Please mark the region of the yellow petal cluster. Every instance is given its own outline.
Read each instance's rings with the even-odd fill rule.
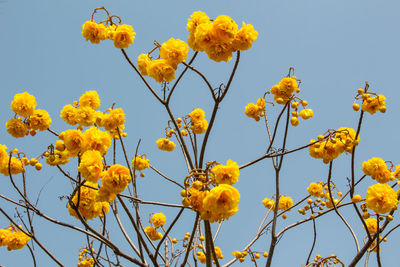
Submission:
[[[378,110],[383,113],[386,112],[385,100],[386,100],[385,96],[381,94],[374,97],[369,97],[363,101],[362,105],[361,107],[364,112],[367,112],[371,114],[371,115],[375,114]]]
[[[379,184],[379,183],[369,187],[366,194],[366,206],[371,209],[377,213],[383,214],[392,211],[393,209],[397,209],[398,202],[396,193],[393,188],[386,184]]]
[[[227,184],[231,185],[235,184],[238,180],[240,174],[239,167],[236,162],[233,161],[229,159],[226,163],[226,165],[218,164],[210,170],[214,173],[215,177],[215,182],[218,184]]]
[[[155,228],[158,228],[162,226],[166,223],[166,216],[162,213],[156,213],[154,214],[153,215],[151,221]]]
[[[83,259],[81,262],[77,263],[77,267],[93,267],[94,265],[94,259],[92,258],[88,259],[90,258],[86,258],[87,259]]]
[[[97,24],[94,20],[90,20],[85,22],[82,26],[82,35],[85,39],[93,44],[98,44],[102,41],[109,39],[114,41],[114,47],[121,49],[127,48],[133,43],[136,34],[132,26],[124,24],[118,25],[114,24],[107,26],[101,23]]]
[[[165,138],[161,138],[156,141],[158,148],[159,149],[165,151],[173,151],[175,147],[176,146],[174,142],[169,140],[170,139]]]
[[[144,230],[147,236],[153,241],[159,240],[163,237],[162,233],[158,232],[157,231],[154,227],[150,226],[148,226],[144,228]]]
[[[85,179],[90,182],[97,183],[98,179],[99,179],[104,167],[102,160],[102,156],[100,152],[95,150],[88,150],[82,154],[80,163],[78,167],[78,170]]]
[[[376,233],[377,229],[377,223],[378,223],[377,219],[373,218],[369,218],[365,220],[365,223],[367,226],[369,233],[372,234]]]
[[[48,112],[45,110],[38,109],[33,112],[33,113],[29,118],[28,123],[28,127],[29,127],[35,130],[38,130],[42,131],[47,130],[50,126],[52,121],[50,117]]]
[[[323,188],[321,184],[320,183],[316,184],[318,183],[310,183],[309,187],[307,189],[308,193],[312,196],[317,197],[319,197],[324,194],[322,190]]]
[[[11,135],[16,138],[20,138],[25,137],[28,133],[28,129],[25,123],[24,124],[21,118],[13,118],[9,120],[6,123],[7,132]]]
[[[232,216],[239,210],[238,205],[240,198],[239,191],[230,185],[226,184],[221,184],[211,189],[203,201],[203,210],[201,211],[201,215],[202,219],[212,222],[220,221],[229,219]]]
[[[78,211],[85,219],[89,220],[98,217],[103,217],[104,214],[108,213],[110,207],[108,202],[97,202],[96,199],[97,190],[92,188],[98,188],[97,183],[87,182],[78,189],[72,199],[72,203],[76,206],[78,203],[78,194],[79,196],[79,202]],[[79,216],[70,204],[68,204],[68,210],[70,215],[78,219],[79,219]]]
[[[166,42],[165,42],[161,45],[160,52],[160,57],[166,60],[169,64],[173,66],[185,61],[186,60],[189,49],[188,45],[183,41],[178,39],[171,38]]]
[[[97,91],[86,91],[79,99],[79,105],[82,107],[89,107],[94,110],[97,110],[100,106],[101,102],[98,94]]]
[[[18,229],[18,228],[14,227],[12,228],[4,229],[0,229],[0,246],[7,246],[8,251],[21,249],[22,248],[29,242],[30,238],[30,237],[23,232]]]
[[[370,177],[380,183],[386,183],[395,179],[395,173],[387,169],[387,166],[384,160],[380,158],[371,158],[370,160],[366,161],[363,162],[362,167],[363,172],[367,175],[372,176]]]
[[[242,28],[238,31],[238,26],[233,19],[226,15],[219,15],[212,23],[206,14],[200,11],[197,11],[192,14],[187,24],[187,29],[189,33],[188,45],[195,51],[205,51],[209,58],[217,62],[223,61],[228,62],[232,57],[232,52],[239,50],[246,50],[251,48],[252,44],[257,38],[258,34],[252,25],[243,23]]]
[[[300,88],[299,90],[295,75],[291,77],[284,77],[278,84],[273,86],[270,90],[270,91],[274,96],[274,100],[279,104],[285,104],[287,103],[294,92],[300,92]]]
[[[275,201],[269,198],[265,198],[262,202],[265,207],[265,208],[269,209],[272,209],[275,205]]]
[[[263,115],[265,106],[265,99],[263,98],[259,98],[256,103],[257,104],[251,103],[249,103],[245,108],[245,112],[246,116],[254,119],[258,122]]]
[[[278,209],[281,210],[286,210],[292,207],[293,206],[293,202],[292,198],[287,196],[281,195],[279,200]]]
[[[100,191],[104,190],[114,194],[118,194],[124,191],[132,179],[130,175],[129,169],[124,166],[118,164],[114,164],[106,171],[102,173],[101,177],[101,181],[102,185],[99,191]]]
[[[93,44],[99,44],[101,40],[102,41],[107,39],[107,30],[104,24],[97,24],[94,20],[90,20],[85,22],[82,26],[82,36],[87,40],[85,41],[89,41]]]
[[[356,141],[355,138],[356,134],[355,130],[351,128],[342,127],[336,130],[335,137],[330,139],[326,140],[319,141],[309,147],[309,152],[310,156],[319,159],[319,158],[324,160],[322,161],[326,164],[335,159],[344,152],[352,153],[353,147],[359,143],[360,137],[358,136]],[[316,141],[312,139],[309,143],[313,143]]]
[[[205,114],[204,110],[200,109],[201,108],[197,108],[187,115],[191,118],[190,119],[191,124],[190,128],[194,134],[200,134],[204,133],[207,129],[208,127],[208,123],[206,119],[205,118]]]
[[[25,170],[23,167],[22,161],[18,158],[14,157],[11,157],[11,162],[9,155],[6,151],[7,147],[4,145],[0,145],[0,171],[3,175],[8,176],[10,172],[12,175],[14,175],[25,172]],[[10,171],[9,170],[9,160],[10,162]]]
[[[35,97],[26,92],[22,93],[20,93],[15,95],[13,101],[12,101],[10,106],[13,111],[20,116],[24,117],[28,117],[33,114],[34,111],[37,105]]]
[[[132,159],[132,164],[133,168],[137,171],[141,171],[147,168],[149,168],[149,159],[148,159],[144,156],[140,156],[138,155]]]

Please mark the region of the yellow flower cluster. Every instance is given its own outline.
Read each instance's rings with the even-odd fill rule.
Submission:
[[[291,103],[291,107],[295,110],[293,111],[292,112],[292,116],[290,121],[292,126],[298,126],[300,122],[298,118],[300,116],[302,119],[307,120],[313,117],[313,110],[309,108],[305,108],[308,104],[308,102],[304,100],[303,100],[299,102],[294,101]],[[299,104],[301,104],[303,108],[300,112],[298,112],[298,108]]]
[[[360,109],[360,105],[355,102],[359,99],[362,99],[362,105],[361,107],[363,112],[368,112],[372,115],[376,113],[378,110],[382,113],[386,113],[386,109],[385,102],[386,98],[383,94],[378,95],[378,94],[372,92],[368,92],[368,93],[361,88],[357,90],[357,94],[354,102],[353,104],[353,108],[356,112]]]
[[[162,213],[156,213],[152,215],[151,223],[153,224],[155,228],[158,228],[162,226],[166,223],[166,216]]]
[[[103,170],[104,165],[103,164],[102,160],[102,156],[100,152],[95,150],[90,150],[86,151],[82,154],[78,170],[85,179],[90,182],[97,183]]]
[[[365,99],[362,104],[362,110],[370,113],[371,115],[375,113],[379,110],[381,113],[385,113],[386,111],[385,100],[386,100],[385,96],[381,95],[378,95],[374,97],[370,97],[370,96]]]
[[[13,226],[13,227],[6,229],[0,229],[0,246],[7,246],[8,251],[21,249],[22,248],[29,242],[30,238],[30,237],[23,232],[18,229],[17,227]],[[21,227],[23,226],[18,226]]]
[[[133,43],[136,34],[132,26],[124,24],[120,25],[116,25],[112,23],[112,26],[105,25],[101,23],[97,23],[93,20],[87,20],[82,26],[82,35],[85,39],[93,44],[98,44],[102,41],[109,39],[113,41],[115,47],[121,49],[127,48]],[[108,18],[107,23],[112,19]]]
[[[206,254],[205,256],[204,252],[198,251],[196,254],[199,261],[203,264],[207,263],[206,262]],[[218,260],[219,259],[223,259],[223,255],[221,249],[217,246],[214,247],[215,254]]]
[[[191,124],[190,128],[194,134],[200,134],[204,133],[207,129],[208,127],[208,123],[206,119],[205,118],[205,113],[202,109],[198,108],[197,108],[187,115],[190,117]]]
[[[98,184],[90,182],[87,182],[77,190],[71,201],[76,206],[78,203],[78,197],[79,199],[79,203],[78,210],[82,217],[88,220],[98,217],[102,217],[109,211],[110,207],[108,202],[102,201],[97,201],[96,199]],[[68,211],[70,215],[78,219],[80,219],[74,208],[68,203]]]
[[[395,180],[395,173],[387,169],[387,167],[386,163],[383,159],[379,158],[371,158],[370,160],[366,161],[363,162],[362,167],[363,172],[367,175],[372,176],[370,177],[380,183],[387,183],[387,182]]]
[[[78,256],[79,261],[80,261],[77,265],[77,267],[93,267],[94,265],[94,259],[92,258],[88,258],[88,254],[89,254],[87,249],[86,248],[81,250]]]
[[[132,159],[132,163],[133,169],[135,169],[137,171],[141,171],[147,168],[149,168],[149,159],[147,159],[144,155],[142,156],[137,155],[137,156]]]
[[[220,184],[210,190],[208,194],[204,197],[203,202],[203,207],[201,211],[201,216],[203,220],[207,220],[211,222],[226,220],[232,216],[239,210],[238,205],[240,198],[239,191],[230,185],[226,184]]]
[[[51,124],[51,119],[47,111],[39,109],[35,110],[37,104],[35,97],[26,92],[22,93],[16,94],[11,104],[11,109],[15,112],[16,116],[6,122],[7,132],[11,135],[16,138],[20,138],[25,136],[30,133],[33,137],[36,134],[37,130],[43,131],[48,129]],[[17,118],[17,115],[22,116]],[[24,116],[24,119],[20,118]]]
[[[274,100],[279,104],[286,104],[290,99],[293,93],[295,92],[299,93],[300,89],[298,88],[298,84],[295,76],[291,76],[293,77],[284,77],[278,84],[273,86],[270,90],[270,91],[274,96]]]
[[[376,184],[369,187],[366,194],[366,206],[371,209],[377,213],[381,213],[381,214],[389,212],[393,210],[393,209],[397,209],[398,202],[397,198],[397,194],[392,187],[386,184]]]
[[[234,251],[233,250],[232,255],[241,262],[243,262],[245,261],[245,257],[250,254],[246,251],[241,252],[239,251]],[[252,257],[251,260],[254,261],[260,258],[260,254],[259,253],[255,253],[249,250],[251,257]],[[268,256],[268,252],[263,252],[263,257],[267,258]]]
[[[148,226],[144,228],[144,230],[147,236],[153,241],[159,240],[163,237],[162,233],[158,232],[157,231],[154,227],[150,226]]]
[[[98,192],[97,201],[107,201],[109,202],[114,200],[117,194],[122,193],[126,188],[129,184],[132,179],[130,175],[129,169],[119,164],[113,165],[106,171],[101,174],[101,181],[102,185]]]
[[[187,29],[189,33],[188,45],[195,51],[205,51],[209,58],[217,62],[223,61],[228,62],[232,57],[232,52],[239,50],[241,51],[250,49],[253,42],[258,38],[258,33],[251,24],[242,23],[242,28],[239,30],[237,25],[233,19],[225,15],[220,15],[212,22],[204,12],[198,11],[192,14],[187,24]]]
[[[287,196],[281,195],[280,198],[278,206],[278,210],[285,210],[289,209],[293,206],[293,202],[292,198]],[[275,207],[275,202],[273,199],[265,198],[262,202],[266,209],[274,209]]]
[[[365,220],[365,223],[367,226],[369,233],[372,234],[376,233],[377,229],[377,225],[378,223],[377,219],[373,218],[369,218]]]
[[[323,187],[321,183],[311,183],[307,189],[308,192],[311,196],[318,197],[324,196],[323,189]]]
[[[88,259],[90,258],[86,258],[87,259],[83,259],[81,262],[77,263],[77,267],[93,267],[94,265],[94,259],[92,258]]]
[[[56,143],[55,149],[50,156],[46,160],[49,165],[57,165],[64,164],[68,162],[70,157],[74,157],[81,153],[82,155],[87,151],[97,151],[101,156],[106,154],[108,150],[111,145],[111,136],[106,132],[101,131],[101,130],[94,126],[92,126],[83,133],[79,130],[67,130],[59,134],[60,139]],[[89,162],[96,163],[95,170],[100,168],[99,162],[101,157],[94,156],[95,152],[90,152],[85,158],[85,162],[81,168],[83,172],[88,172],[84,170],[89,168]],[[94,179],[92,177],[88,179]],[[88,176],[87,174],[84,175]]]
[[[144,76],[149,76],[156,80],[155,81],[160,83],[165,82],[171,82],[175,77],[175,71],[177,68],[178,64],[183,62],[186,60],[189,49],[188,45],[183,41],[178,39],[170,38],[167,42],[163,43],[160,47],[160,59],[152,60],[148,54],[143,54],[139,55],[138,60],[138,66],[140,73]]]
[[[357,146],[361,138],[358,136],[356,141],[355,139],[356,134],[355,130],[351,128],[342,127],[332,133],[326,138],[322,135],[318,137],[318,141],[313,139],[309,141],[312,143],[317,142],[309,147],[309,153],[311,157],[323,159],[323,163],[328,163],[336,158],[344,152],[352,153],[353,146]]]
[[[265,103],[265,99],[263,98],[259,98],[256,103],[257,104],[251,103],[249,103],[245,108],[245,112],[246,116],[254,119],[257,121],[259,121],[261,116],[262,118],[264,115]]]
[[[226,184],[231,185],[235,184],[238,180],[240,174],[239,167],[236,162],[233,161],[229,159],[226,164],[226,166],[221,164],[216,165],[216,166],[211,169],[215,176],[215,180],[216,184]]]
[[[8,152],[6,151],[7,147],[4,145],[0,145],[0,171],[3,175],[8,176],[10,172],[13,175],[25,172],[22,161],[19,158],[15,157],[11,157],[11,162]],[[9,167],[10,167],[10,171],[9,172]],[[9,165],[10,162],[10,166]]]
[[[158,149],[166,151],[173,151],[175,147],[176,146],[174,142],[169,140],[170,139],[165,138],[161,138],[156,141],[158,148]]]

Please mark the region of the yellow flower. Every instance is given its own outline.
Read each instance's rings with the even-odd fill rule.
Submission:
[[[362,110],[368,112],[372,115],[378,111],[378,110],[382,112],[383,114],[386,110],[385,101],[386,99],[384,95],[379,95],[375,97],[370,97],[363,101],[362,106]]]
[[[272,209],[274,207],[275,203],[275,201],[271,199],[267,198],[265,198],[262,202],[265,207],[266,208],[268,209]]]
[[[33,96],[26,92],[22,93],[20,93],[15,95],[13,100],[10,105],[12,110],[17,114],[23,117],[28,117],[33,114],[37,104],[34,96]]]
[[[87,40],[85,41],[89,41],[93,44],[99,44],[101,40],[102,41],[106,39],[107,39],[107,31],[106,27],[102,24],[97,24],[94,20],[90,20],[85,22],[82,26],[82,36]]]
[[[252,47],[252,43],[257,39],[258,35],[258,33],[251,24],[245,24],[244,21],[242,24],[242,28],[237,32],[232,42],[232,46],[234,50],[238,50],[242,51],[250,49]]]
[[[121,165],[117,164],[111,166],[108,170],[102,173],[101,177],[102,188],[103,188],[110,192],[114,194],[118,194],[124,191],[132,179],[130,175],[129,169]]]
[[[149,160],[144,156],[140,156],[138,155],[132,159],[132,165],[136,171],[141,171],[147,168],[149,168]]]
[[[92,258],[89,259],[87,258],[85,259],[84,259],[76,265],[78,266],[76,267],[93,267],[94,265],[94,259]]]
[[[386,183],[395,179],[395,175],[391,171],[387,169],[387,166],[384,160],[380,158],[372,158],[366,162],[364,161],[362,165],[362,169],[365,174],[370,176],[375,180],[380,183]]]
[[[25,136],[28,134],[28,130],[26,125],[22,122],[21,118],[15,118],[8,120],[6,123],[7,132],[11,135],[16,138],[20,138]]]
[[[207,195],[209,191],[200,191],[192,187],[188,189],[188,194],[187,194],[189,198],[190,204],[193,210],[201,212],[203,209],[203,203],[204,199]]]
[[[281,195],[279,200],[278,209],[281,210],[286,210],[292,207],[293,206],[293,202],[292,198],[287,196]]]
[[[161,138],[156,141],[157,145],[160,150],[169,151],[173,151],[176,145],[171,141],[169,139],[163,138]]]
[[[146,76],[148,75],[148,71],[147,70],[149,66],[151,63],[151,59],[148,54],[140,54],[138,57],[138,63],[137,63],[139,70],[141,74],[141,75]]]
[[[164,59],[171,65],[175,65],[179,63],[184,62],[187,57],[187,52],[188,54],[189,49],[188,45],[183,41],[178,39],[170,38],[169,40],[161,45],[160,52],[160,57]]]
[[[8,176],[9,174],[11,172],[12,175],[15,175],[24,172],[25,170],[23,167],[22,161],[19,159],[15,157],[11,157],[11,162],[7,153],[6,156],[5,155],[2,160],[0,157],[0,173],[4,174],[2,175]],[[10,162],[10,172],[9,173],[9,164]]]
[[[240,172],[237,163],[229,159],[226,164],[226,166],[219,164],[214,167],[213,167],[211,171],[213,172],[215,176],[215,180],[217,184],[227,184],[231,185],[235,184],[238,180]]]
[[[232,59],[232,54],[233,50],[232,46],[228,43],[223,41],[214,41],[210,43],[210,44],[205,50],[209,58],[214,61],[219,62],[223,61],[227,62]]]
[[[313,117],[313,110],[311,109],[304,109],[302,110],[301,110],[299,115],[305,120],[309,119],[309,118]]]
[[[263,98],[259,98],[256,103],[257,104],[251,103],[249,103],[245,108],[245,115],[256,120],[257,121],[259,121],[261,116],[264,111],[265,105],[265,99]]]
[[[319,184],[315,183],[311,183],[307,189],[307,190],[311,196],[318,197],[320,197],[322,193],[322,185],[318,183]]]
[[[213,32],[216,38],[221,41],[226,42],[231,42],[234,38],[238,30],[238,26],[233,19],[228,16],[224,15],[220,15],[212,22],[213,28]]]
[[[299,91],[298,85],[296,79],[296,77],[292,76],[294,77],[284,77],[278,84],[273,86],[270,90],[270,91],[274,96],[274,100],[279,104],[285,104],[288,102],[294,91]]]
[[[155,228],[158,228],[162,226],[166,223],[166,216],[162,213],[155,213],[157,214],[153,214],[151,221]]]
[[[12,228],[7,228],[9,229],[0,229],[0,246],[7,246],[8,239],[9,237],[12,233]]]
[[[340,127],[340,128],[336,130],[336,137],[339,141],[340,142],[336,142],[341,146],[343,146],[344,151],[349,152],[347,153],[352,153],[353,147],[353,146],[357,146],[360,141],[360,136],[357,137],[357,140],[355,140],[356,132],[353,128],[344,127]]]
[[[60,113],[60,117],[67,123],[70,125],[75,125],[78,123],[77,119],[77,115],[76,108],[69,104],[64,106]]]
[[[93,150],[88,150],[82,154],[81,160],[79,165],[78,170],[81,174],[86,180],[91,182],[96,183],[100,177],[101,174],[104,166],[102,161],[102,157],[99,151]]]
[[[8,251],[21,249],[22,248],[29,242],[30,238],[30,237],[23,232],[18,230],[14,232],[13,232],[8,236],[7,241],[7,249]]]
[[[132,26],[123,24],[124,25],[118,25],[113,35],[114,45],[117,48],[122,49],[127,48],[133,43],[136,34]]]
[[[365,222],[367,226],[369,233],[372,234],[376,233],[377,229],[377,223],[378,223],[377,219],[373,218],[369,218],[365,220]]]
[[[29,127],[35,130],[39,130],[42,131],[47,130],[50,126],[52,121],[47,111],[46,110],[36,109],[33,114],[30,116],[28,121]]]
[[[170,65],[165,59],[157,59],[159,60],[155,60],[151,61],[151,63],[148,67],[147,71],[149,76],[155,79],[155,81],[160,83],[163,82],[171,82],[174,78],[175,80],[175,66]]]
[[[196,43],[195,33],[197,29],[198,26],[204,24],[209,24],[211,25],[209,17],[203,12],[199,11],[195,11],[188,20],[187,27],[188,32],[189,30],[189,34],[188,45],[195,51],[200,51],[200,46],[199,48],[197,41]],[[205,49],[201,50],[204,51],[204,50]]]
[[[122,108],[118,108],[116,109],[110,109],[108,114],[104,114],[101,121],[101,125],[108,131],[116,130],[118,127],[122,126],[125,122],[125,115]]]
[[[146,226],[144,230],[147,236],[153,241],[159,240],[161,239],[163,235],[161,233],[157,232],[155,228],[151,226]]]
[[[96,121],[97,118],[95,112],[91,107],[85,106],[86,107],[81,107],[77,108],[75,112],[77,123],[83,126],[89,126],[93,125]]]
[[[86,91],[79,99],[79,103],[80,107],[89,107],[94,110],[98,109],[100,106],[101,101],[100,101],[98,93],[95,91]]]
[[[96,127],[93,126],[87,130],[83,133],[84,142],[83,144],[84,146],[82,151],[91,150],[95,150],[99,151],[102,155],[105,155],[111,145],[111,136],[106,132],[100,130]]]
[[[198,25],[198,26],[195,31],[195,32],[190,34],[188,42],[191,46],[193,50],[198,51],[205,51],[211,44],[211,43],[215,41],[215,39],[213,36],[212,28],[212,23],[208,22],[209,23],[205,23]],[[193,41],[190,38],[192,35]]]
[[[207,263],[206,262],[206,255],[202,252],[198,252],[197,257],[199,261],[203,264]]]
[[[386,213],[392,211],[393,209],[397,209],[398,202],[396,193],[393,188],[386,184],[376,184],[369,187],[367,191],[366,198],[366,204],[369,209],[371,209],[377,213]]]
[[[78,210],[85,219],[89,220],[97,217],[101,217],[109,211],[109,203],[105,202],[97,202],[96,200],[97,190],[92,188],[98,188],[97,183],[93,183],[86,180],[85,185],[80,187],[76,192],[72,199],[72,203],[77,206],[78,200],[78,192],[80,192],[79,197],[79,205]],[[70,215],[75,217],[75,218],[79,219],[79,217],[73,208],[68,204],[68,210]]]
[[[84,142],[84,138],[80,130],[67,130],[61,133],[60,132],[59,138],[64,141],[64,144],[66,148],[72,155],[76,156],[79,152],[83,150]]]
[[[203,202],[203,211],[201,215],[204,220],[208,220],[212,222],[220,221],[229,219],[232,216],[239,210],[238,205],[240,198],[239,191],[230,185],[225,184],[221,184],[210,190],[210,191],[204,199]]]
[[[223,259],[223,255],[221,249],[217,246],[216,245],[214,249],[215,249],[216,258],[217,257],[219,259]]]

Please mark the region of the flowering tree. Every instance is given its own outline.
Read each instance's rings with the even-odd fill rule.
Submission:
[[[87,91],[78,100],[61,108],[60,117],[73,128],[60,132],[50,127],[52,121],[48,112],[37,108],[36,98],[27,92],[16,94],[10,105],[14,115],[6,124],[7,132],[17,139],[47,131],[55,137],[37,156],[29,156],[17,149],[9,149],[4,145],[0,145],[0,172],[7,178],[18,195],[18,200],[2,194],[1,198],[16,207],[15,217],[0,206],[0,211],[10,224],[0,230],[0,246],[7,246],[7,250],[29,249],[35,266],[37,265],[33,244],[37,244],[57,265],[64,266],[54,251],[41,242],[35,231],[34,216],[80,233],[88,238],[78,255],[78,266],[120,266],[134,264],[140,266],[188,266],[201,264],[223,266],[246,261],[260,264],[262,254],[266,266],[272,266],[279,239],[289,230],[308,222],[313,225],[314,233],[313,243],[303,264],[309,266],[346,265],[337,255],[314,255],[317,231],[315,226],[317,220],[330,213],[336,213],[354,241],[356,252],[349,266],[355,266],[364,255],[368,263],[370,253],[375,253],[380,266],[380,245],[398,225],[391,222],[398,203],[398,195],[394,189],[397,184],[387,185],[400,177],[400,166],[376,157],[362,163],[363,175],[357,174],[354,160],[365,113],[386,112],[385,97],[370,90],[368,82],[355,93],[353,109],[359,113],[359,124],[354,128],[345,127],[324,130],[307,144],[292,148],[287,147],[288,130],[313,117],[313,111],[306,100],[300,97],[300,81],[294,74],[294,68],[289,68],[289,73],[256,100],[244,107],[244,113],[257,122],[265,124],[268,142],[263,155],[239,166],[236,161],[228,158],[225,164],[205,157],[208,142],[221,104],[233,85],[242,50],[249,50],[259,34],[252,25],[243,23],[241,29],[230,16],[221,15],[212,20],[202,11],[193,12],[187,24],[189,35],[187,42],[172,38],[161,44],[155,41],[153,48],[138,57],[137,63],[131,60],[126,50],[134,42],[135,34],[132,26],[123,24],[121,18],[102,7],[95,9],[90,19],[82,25],[83,38],[95,45],[110,39],[121,52],[127,62],[169,116],[165,129],[165,136],[155,141],[160,150],[170,152],[180,149],[187,168],[186,178],[173,179],[157,169],[146,155],[139,153],[139,141],[134,155],[128,155],[125,143],[128,134],[124,132],[126,120],[123,109],[111,106],[103,112],[99,110],[101,101],[96,91]],[[271,160],[274,170],[275,187],[262,202],[266,209],[266,214],[255,234],[244,247],[232,252],[232,256],[228,261],[215,241],[221,227],[239,211],[240,193],[233,185],[239,180],[240,171],[266,159]],[[77,219],[75,224],[56,219],[39,208],[28,192],[27,177],[33,166],[39,172],[44,164],[57,168],[64,178],[71,182],[72,190],[66,193],[67,213]],[[280,184],[285,156],[307,149],[312,158],[321,159],[328,167],[328,175],[323,180],[313,182],[304,191],[304,198],[296,200],[282,194]],[[200,107],[180,116],[173,113],[171,104],[176,88],[189,71],[200,77],[211,96],[213,111],[209,117]],[[180,188],[181,203],[163,203],[139,198],[138,177],[145,177],[145,170],[151,168],[162,178]],[[233,68],[227,82],[216,88],[194,64],[197,56],[204,51],[210,60],[217,62],[229,62],[234,58]],[[349,154],[350,160],[349,188],[344,193],[336,186],[332,176],[333,162],[342,154]],[[182,239],[171,234],[186,209],[195,215],[195,220]],[[151,214],[149,222],[145,221],[140,208],[147,203],[162,211],[163,207],[178,209],[175,218],[167,218],[162,212]],[[364,225],[365,233],[356,233],[341,210],[351,205],[356,223]],[[302,218],[280,229],[278,222],[288,219],[288,213],[296,209]],[[365,192],[358,191],[357,184],[369,177],[377,181]],[[124,246],[110,234],[110,229],[118,229],[129,247]],[[95,13],[101,11],[104,16],[98,23],[94,19]],[[270,114],[272,109],[279,109],[278,116],[272,121]],[[261,236],[268,236],[268,245],[257,242]],[[161,92],[155,89],[155,84],[161,84]],[[217,230],[212,232],[212,224],[218,224]],[[194,52],[188,60],[189,49]],[[119,147],[122,155],[116,155]]]

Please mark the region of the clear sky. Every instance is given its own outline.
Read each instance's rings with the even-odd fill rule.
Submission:
[[[264,125],[244,116],[244,106],[255,101],[287,74],[289,67],[295,67],[295,75],[302,80],[300,96],[306,99],[314,112],[314,118],[301,122],[297,128],[290,127],[288,146],[294,148],[307,143],[329,129],[336,129],[342,126],[356,128],[359,114],[351,110],[356,90],[369,80],[370,90],[386,95],[387,114],[366,115],[360,136],[361,140],[356,157],[356,174],[361,177],[361,163],[375,156],[400,164],[398,139],[399,131],[398,121],[400,92],[397,83],[400,39],[399,20],[400,3],[394,0],[382,1],[362,0],[350,1],[341,0],[335,1],[308,0],[298,1],[209,1],[96,1],[0,0],[0,122],[2,126],[13,115],[9,106],[14,94],[26,91],[36,96],[39,108],[48,110],[53,120],[51,128],[59,133],[69,127],[58,116],[63,105],[70,104],[87,90],[97,90],[102,101],[102,111],[108,108],[114,103],[125,110],[128,153],[133,156],[137,142],[141,137],[140,154],[146,153],[153,165],[169,176],[181,181],[187,174],[183,160],[178,150],[169,153],[157,150],[155,141],[163,136],[168,118],[161,105],[156,101],[110,41],[95,45],[85,41],[81,35],[82,24],[89,19],[94,8],[104,6],[113,14],[119,15],[124,23],[132,25],[136,33],[134,44],[126,51],[135,62],[138,55],[151,50],[153,41],[164,42],[172,37],[187,40],[186,22],[194,11],[201,10],[213,18],[221,14],[230,15],[240,26],[242,21],[253,24],[259,35],[252,49],[242,53],[240,63],[230,91],[220,108],[209,142],[205,160],[225,163],[229,158],[241,165],[263,154],[266,150],[267,138]],[[261,201],[274,194],[274,176],[271,162],[266,160],[242,171],[236,186],[241,194],[240,211],[225,223],[215,244],[221,247],[226,260],[230,260],[232,251],[239,250],[251,240],[265,214]],[[60,200],[61,196],[71,194],[71,185],[55,169],[45,165],[41,172],[28,171],[28,182],[33,200],[45,183],[38,206],[54,217],[73,223],[78,222],[67,214],[66,200]],[[281,191],[296,201],[305,196],[308,183],[316,181],[325,181],[329,169],[322,161],[311,158],[306,150],[285,158],[282,175]],[[351,260],[355,250],[349,234],[338,217],[332,214],[317,221],[318,237],[315,254],[328,255],[334,253],[347,264]],[[82,236],[45,222],[35,216],[36,232],[43,243],[68,266],[76,266],[79,247],[85,246],[85,240]],[[172,110],[177,117],[187,114],[194,108],[202,107],[209,119],[212,108],[212,100],[203,82],[194,73],[188,73],[175,92],[172,102]],[[273,266],[300,266],[304,264],[312,241],[312,224],[308,223],[286,233],[277,246]],[[139,181],[140,198],[145,199],[180,204],[179,188],[168,184],[148,169],[145,177]],[[43,152],[56,139],[47,132],[22,139],[13,139],[3,126],[0,130],[0,144],[5,144],[11,149],[16,147],[33,157]],[[208,77],[214,87],[226,81],[234,63],[212,63],[205,54],[200,54],[193,65]],[[3,246],[0,250],[0,266],[31,266],[31,260],[27,249],[9,252]],[[336,184],[344,192],[350,172],[350,155],[342,155],[334,163],[333,177]],[[395,266],[399,235],[395,230],[382,247],[382,266]],[[194,213],[185,210],[183,220],[172,235],[180,239],[192,228]],[[145,221],[151,212],[164,212],[170,222],[176,213],[175,209],[146,206],[141,211]],[[350,208],[343,212],[362,240],[362,227]],[[14,197],[7,177],[1,177],[0,193]],[[302,218],[296,211],[291,211],[287,220],[278,224],[279,229]],[[265,251],[269,244],[269,234],[263,236],[253,248],[258,251]],[[53,266],[36,245],[39,266]],[[373,183],[370,179],[363,182],[357,192],[365,197],[366,187]],[[0,206],[13,214],[13,209],[0,200]],[[0,216],[0,228],[8,226],[6,219]],[[272,119],[279,110],[276,106],[270,113]],[[375,255],[368,266],[376,266]],[[98,20],[103,16],[99,14],[94,17]]]

